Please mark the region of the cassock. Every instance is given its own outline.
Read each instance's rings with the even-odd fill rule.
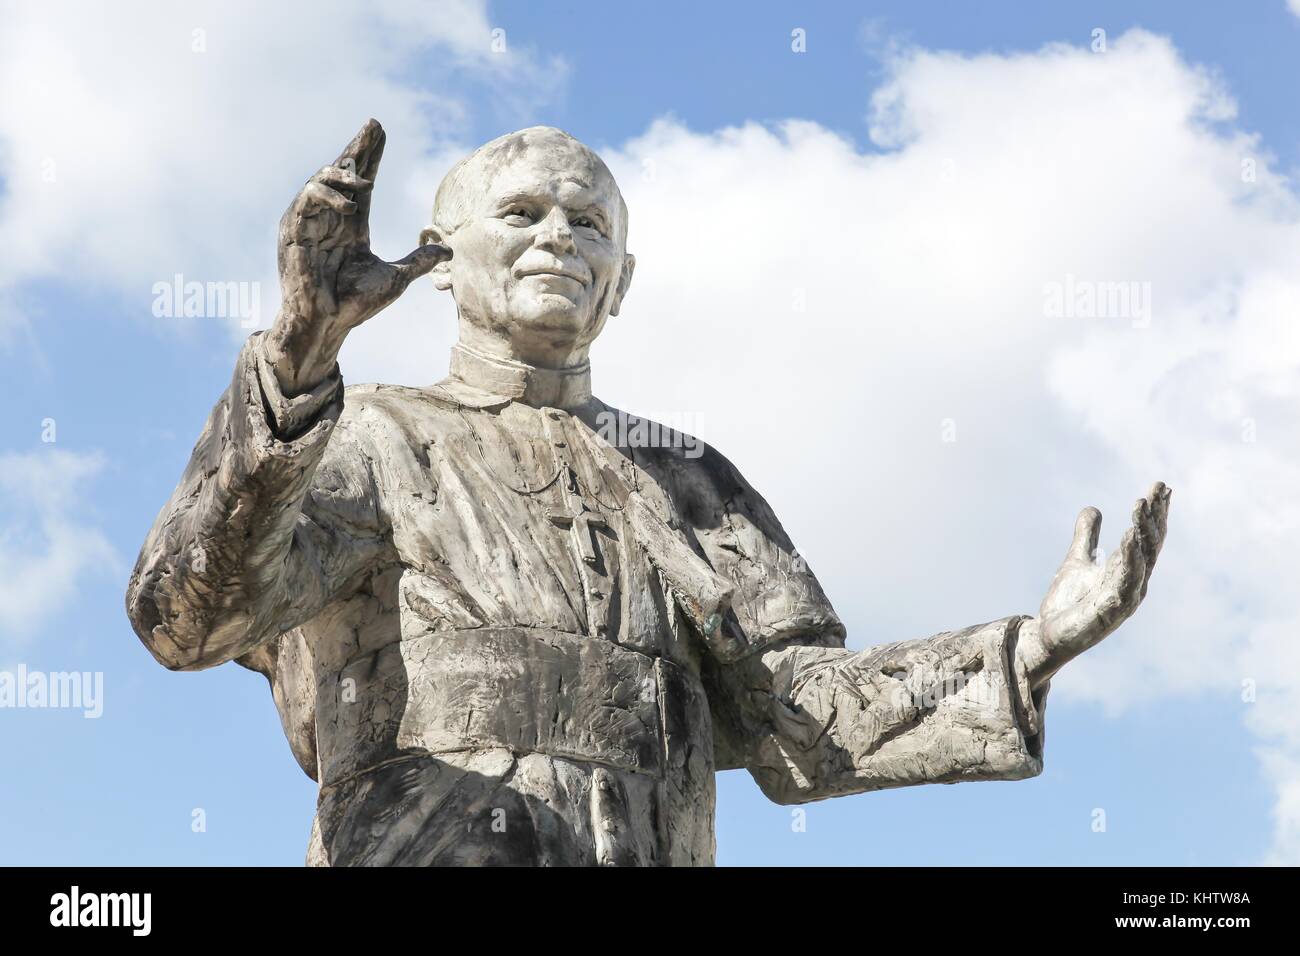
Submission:
[[[584,864],[707,865],[714,863],[714,771],[745,767],[769,799],[785,804],[912,784],[1030,777],[1041,772],[1046,685],[1032,692],[1014,651],[1022,616],[857,652],[844,649],[845,628],[771,509],[727,459],[705,444],[611,408],[591,395],[589,369],[542,370],[454,347],[449,377],[425,389],[373,384],[344,388],[338,369],[310,393],[286,398],[262,355],[258,332],[242,349],[231,385],[214,408],[174,496],[157,517],[129,583],[127,610],[142,641],[167,668],[191,671],[235,660],[266,675],[291,749],[320,792],[306,859],[313,865]]]

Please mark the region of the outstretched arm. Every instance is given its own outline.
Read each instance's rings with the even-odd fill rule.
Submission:
[[[933,637],[852,652],[842,648],[839,636],[799,636],[715,669],[716,697],[729,702],[718,714],[723,737],[739,742],[736,762],[746,766],[767,795],[778,803],[800,803],[843,794],[916,784],[1030,777],[1042,770],[1044,711],[1050,677],[1065,663],[1112,632],[1139,605],[1164,538],[1170,493],[1159,483],[1134,509],[1134,525],[1106,564],[1093,563],[1101,515],[1089,508],[1080,516],[1074,541],[1036,618],[1014,617]]]
[[[802,803],[840,795],[918,784],[1031,777],[1042,770],[1042,729],[1047,685],[1031,692],[1016,662],[1015,649],[1023,618],[1015,617],[923,639],[870,648],[860,653],[803,639],[772,647],[727,667],[719,682],[733,704],[732,736],[743,741],[739,758],[768,797],[780,804]]]

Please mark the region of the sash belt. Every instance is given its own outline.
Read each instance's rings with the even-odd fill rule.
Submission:
[[[322,684],[316,706],[319,727],[332,744],[321,751],[323,787],[392,760],[422,755],[500,748],[517,753],[540,753],[603,765],[616,769],[662,777],[675,756],[673,743],[710,735],[707,702],[697,678],[673,663],[600,639],[545,629],[507,627],[432,632],[392,644],[343,668],[335,681]]]

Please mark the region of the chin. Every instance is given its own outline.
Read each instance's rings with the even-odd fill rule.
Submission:
[[[539,331],[568,332],[576,338],[589,328],[592,318],[585,302],[575,303],[572,299],[557,293],[542,293],[532,297],[525,303],[517,303],[513,311],[515,318],[520,324]]]

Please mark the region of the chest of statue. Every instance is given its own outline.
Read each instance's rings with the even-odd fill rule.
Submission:
[[[631,459],[603,441],[581,416],[557,409],[512,405],[497,411],[431,408],[409,459],[386,473],[386,496],[395,544],[405,569],[399,593],[403,640],[430,631],[487,627],[539,628],[611,643],[693,667],[698,656],[688,629],[681,628],[665,562],[699,561],[689,554],[663,558],[647,541],[644,525],[650,521],[666,529],[672,512],[666,495]]]
[[[519,405],[489,411],[423,401],[402,408],[403,448],[372,466],[399,562],[323,625],[335,636],[316,646],[341,644],[359,649],[322,669],[316,708],[322,781],[327,788],[402,755],[504,750],[589,763],[660,781],[701,780],[712,765],[712,721],[699,674],[703,639],[688,611],[725,599],[725,587],[673,527],[670,494],[618,449],[604,442],[581,414]]]

